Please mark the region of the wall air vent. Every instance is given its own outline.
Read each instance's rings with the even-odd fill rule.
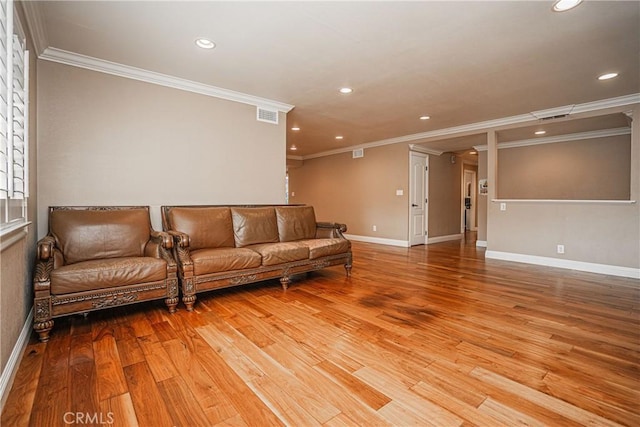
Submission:
[[[364,157],[364,149],[362,148],[358,148],[360,149],[354,149],[352,153],[352,158],[360,158]]]
[[[259,121],[266,122],[274,124],[278,124],[278,111],[276,110],[271,110],[260,107],[257,107],[257,120]]]

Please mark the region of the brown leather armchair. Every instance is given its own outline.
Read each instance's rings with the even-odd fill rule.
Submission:
[[[173,239],[166,233],[152,230],[148,207],[49,207],[49,234],[38,242],[34,278],[34,328],[42,342],[48,341],[54,318],[75,313],[81,313],[138,302],[163,298],[171,313],[175,312],[178,301],[177,265],[171,254]]]

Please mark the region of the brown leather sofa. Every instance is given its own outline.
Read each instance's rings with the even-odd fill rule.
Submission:
[[[316,222],[314,210],[312,206],[162,206],[163,229],[175,237],[174,245],[184,302],[188,311],[192,310],[198,292],[251,283],[273,278],[279,278],[283,288],[287,289],[291,275],[321,269],[328,266],[343,264],[349,277],[352,265],[351,243],[341,234],[346,230],[346,225],[341,224]]]
[[[34,304],[35,317],[34,328],[42,342],[48,341],[54,318],[75,313],[81,313],[138,302],[163,298],[170,312],[175,312],[178,301],[177,265],[171,253],[173,238],[166,233],[152,230],[148,207],[49,207],[49,234],[38,242],[34,280],[35,299]]]

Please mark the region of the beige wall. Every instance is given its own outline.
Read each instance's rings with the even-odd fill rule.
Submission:
[[[396,144],[366,149],[364,158],[353,159],[350,152],[336,155],[305,160],[301,166],[289,167],[290,192],[296,195],[290,198],[290,203],[300,203],[314,205],[318,220],[343,222],[348,225],[348,234],[370,238],[380,238],[408,244],[409,147],[402,144]],[[461,215],[461,185],[462,163],[459,159],[453,165],[450,160],[451,152],[439,156],[429,155],[429,202],[428,225],[429,237],[447,236],[460,233]],[[403,190],[403,196],[396,196],[396,190]],[[377,231],[372,230],[373,225],[377,226]]]
[[[39,147],[38,157],[39,213],[38,234],[45,235],[47,228],[46,210],[49,205],[151,205],[153,226],[160,229],[159,205],[172,204],[283,203],[285,199],[285,143],[286,117],[281,112],[279,126],[256,121],[256,107],[41,60],[38,73]]]
[[[290,191],[296,195],[290,198],[290,203],[302,203],[315,206],[317,220],[347,223],[349,234],[355,235],[406,241],[408,237],[408,217],[409,153],[407,145],[397,144],[380,147],[365,149],[363,158],[353,159],[350,152],[331,156],[305,160],[302,167],[289,169]],[[404,190],[402,196],[395,195],[398,189]],[[377,232],[372,231],[372,225],[377,225]]]
[[[451,159],[452,153],[445,153],[439,156],[433,155],[429,155],[429,199],[428,234],[429,238],[459,234],[461,231],[461,201],[462,161],[458,158],[455,163],[451,163]]]
[[[620,136],[500,149],[498,153],[498,197],[502,199],[519,199],[628,200],[630,195],[630,135]]]
[[[488,208],[488,249],[492,251],[561,259],[596,264],[602,264],[636,269],[640,268],[640,207],[638,201],[640,193],[640,108],[637,104],[634,108],[634,120],[632,126],[631,151],[630,194],[635,203],[579,202],[555,202],[534,201],[508,202],[506,211],[500,211],[499,207],[500,201],[490,202]],[[556,247],[559,243],[565,246],[565,254],[556,254]],[[624,168],[629,161],[627,157],[619,167]],[[497,179],[505,179],[501,176]]]
[[[37,94],[35,49],[27,33],[27,45],[30,52],[30,108],[29,113],[30,121],[29,125],[30,175],[30,197],[28,201],[28,219],[34,223],[28,227],[26,237],[7,247],[6,242],[14,237],[15,233],[9,234],[0,244],[0,370],[3,376],[11,374],[5,368],[18,339],[32,306],[33,298],[31,282],[36,241],[37,201],[36,171],[37,167],[37,138],[36,133],[37,127],[36,104]],[[2,397],[2,406],[9,390],[7,389]],[[21,22],[26,22],[20,12],[19,18]]]

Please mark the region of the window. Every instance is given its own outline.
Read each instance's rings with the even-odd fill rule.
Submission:
[[[24,33],[18,21],[13,21],[13,0],[0,0],[0,234],[27,223],[28,175],[28,54]]]

